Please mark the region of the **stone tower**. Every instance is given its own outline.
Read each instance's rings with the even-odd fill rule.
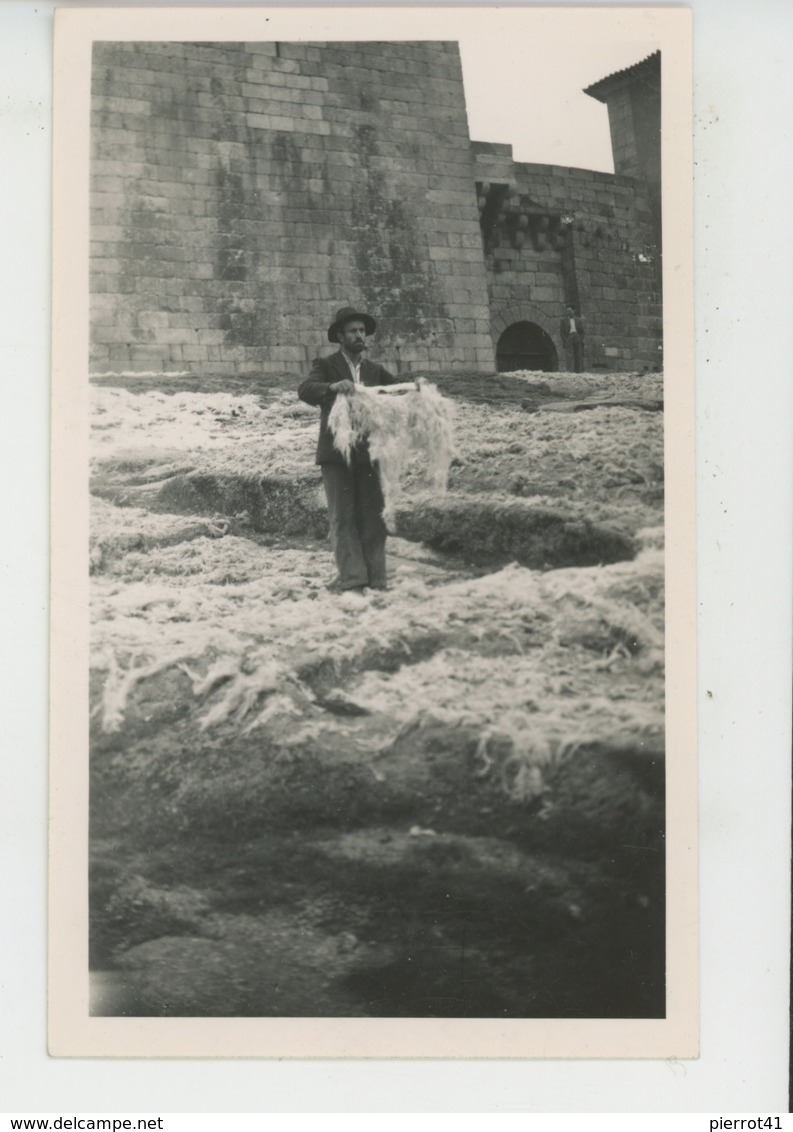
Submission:
[[[636,64],[602,79],[586,88],[585,93],[607,105],[608,110],[615,174],[638,179],[647,183],[653,203],[653,217],[660,246],[661,218],[661,52],[657,51]]]
[[[373,311],[382,326],[369,352],[404,372],[495,369],[487,285],[459,53],[454,43],[211,43],[97,42],[93,58],[92,251],[92,371],[187,371],[197,374],[300,372],[317,353],[329,351],[326,330],[337,307],[353,302]]]

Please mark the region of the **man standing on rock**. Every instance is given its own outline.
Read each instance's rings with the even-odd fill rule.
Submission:
[[[563,346],[568,354],[572,351],[573,358],[574,372],[579,373],[583,371],[584,320],[576,315],[575,308],[569,303],[566,308],[566,315],[560,320],[560,334]]]
[[[348,306],[339,310],[328,331],[328,341],[340,344],[340,349],[329,357],[314,359],[309,377],[298,387],[298,395],[304,402],[321,408],[320,428],[316,459],[321,468],[329,515],[331,542],[338,571],[338,589],[363,593],[370,589],[386,589],[386,566],[385,549],[387,530],[382,516],[383,498],[377,466],[371,462],[367,440],[363,439],[353,447],[348,464],[335,446],[328,418],[337,396],[355,396],[358,387],[394,384],[400,380],[381,366],[363,357],[367,336],[374,334],[377,324],[371,315]]]

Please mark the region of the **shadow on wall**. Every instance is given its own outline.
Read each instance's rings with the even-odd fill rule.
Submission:
[[[522,370],[551,372],[559,370],[558,354],[553,341],[548,333],[536,324],[528,321],[521,321],[512,324],[499,336],[496,352],[497,372],[507,372]]]

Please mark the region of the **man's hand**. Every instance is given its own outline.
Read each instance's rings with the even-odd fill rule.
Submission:
[[[350,379],[345,379],[338,382],[331,384],[329,388],[333,393],[340,394],[351,395],[355,393],[355,383]]]

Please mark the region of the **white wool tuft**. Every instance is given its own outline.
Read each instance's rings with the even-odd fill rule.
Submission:
[[[401,482],[411,456],[416,455],[424,462],[428,479],[435,490],[445,491],[454,450],[453,435],[453,409],[451,403],[442,397],[435,386],[422,382],[419,388],[400,396],[386,396],[365,387],[359,387],[354,396],[338,396],[329,416],[329,424],[337,448],[348,463],[353,446],[367,438],[371,459],[377,462],[384,499],[383,516],[390,531],[394,530],[396,505],[401,489]]]

